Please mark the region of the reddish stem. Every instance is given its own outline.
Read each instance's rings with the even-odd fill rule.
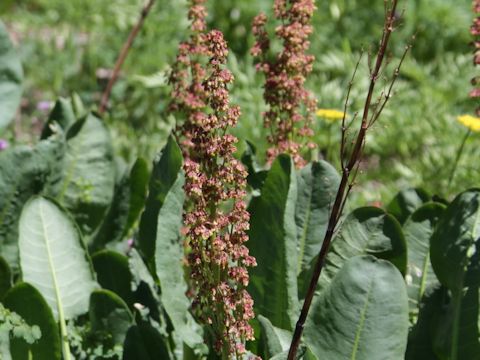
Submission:
[[[125,60],[134,41],[143,25],[144,22],[155,2],[155,0],[150,0],[144,6],[141,11],[140,16],[137,22],[131,31],[126,41],[123,46],[119,56],[115,64],[113,72],[106,87],[104,92],[103,92],[98,112],[101,114],[105,113],[109,99],[112,89],[117,79],[122,66]]]
[[[342,214],[343,206],[346,194],[350,188],[349,183],[350,175],[357,165],[361,157],[366,134],[369,127],[368,118],[376,83],[383,63],[391,34],[393,30],[396,9],[398,0],[392,0],[392,7],[386,11],[383,33],[374,68],[371,74],[370,84],[364,107],[361,125],[354,146],[347,164],[342,166],[342,177],[332,209],[323,243],[317,259],[303,306],[295,328],[287,359],[294,360],[300,343],[305,323],[320,275],[325,263],[326,257],[337,225]],[[343,126],[342,131],[345,131]]]

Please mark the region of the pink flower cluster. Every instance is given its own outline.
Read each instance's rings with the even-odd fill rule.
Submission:
[[[240,108],[230,104],[228,87],[233,81],[233,76],[225,67],[228,50],[222,32],[214,30],[205,34],[203,0],[192,1],[191,15],[193,34],[188,42],[181,44],[179,54],[170,79],[173,88],[171,109],[185,119],[181,127],[182,146],[185,157],[184,169],[186,178],[185,189],[188,201],[188,209],[184,215],[185,229],[188,251],[187,261],[190,269],[193,297],[192,310],[199,320],[206,324],[214,341],[215,350],[228,355],[245,353],[245,341],[254,339],[254,334],[249,322],[254,316],[252,299],[246,289],[249,282],[248,268],[256,265],[255,257],[250,256],[245,243],[248,239],[249,217],[245,202],[247,173],[243,165],[234,158],[236,138],[226,132],[229,128],[235,126],[240,116]]]
[[[271,131],[268,140],[272,146],[267,152],[267,159],[270,163],[279,153],[287,153],[291,155],[297,167],[302,167],[306,163],[302,153],[308,148],[312,149],[316,147],[310,140],[313,135],[311,125],[316,108],[316,100],[304,86],[307,76],[311,73],[314,56],[306,54],[310,44],[308,38],[312,32],[311,19],[315,9],[314,0],[274,0],[274,16],[282,23],[275,30],[275,34],[283,43],[283,48],[272,60],[269,56],[270,47],[270,40],[266,30],[267,16],[262,13],[255,18],[253,24],[253,32],[256,38],[256,42],[251,51],[253,56],[257,58],[257,70],[263,72],[266,78],[264,88],[264,99],[268,106],[268,110],[264,114],[264,126]]]
[[[476,66],[480,65],[480,0],[473,0],[473,12],[477,15],[472,24],[471,29],[471,33],[474,37],[475,41],[474,42],[474,65]],[[470,97],[478,99],[480,96],[480,88],[478,87],[480,80],[478,77],[472,79],[473,86],[478,86],[470,92]],[[477,116],[480,116],[480,107],[476,109]]]
[[[170,109],[173,112],[178,112],[186,117],[184,124],[179,124],[179,128],[182,133],[186,131],[182,126],[195,121],[195,117],[201,116],[201,111],[206,105],[206,99],[207,95],[203,87],[203,81],[206,75],[206,71],[204,67],[204,58],[208,55],[208,51],[205,41],[206,19],[206,10],[204,6],[205,0],[192,0],[188,15],[188,17],[191,22],[191,35],[189,40],[181,43],[179,46],[178,53],[169,78],[169,82],[172,87]],[[184,155],[188,156],[190,145],[187,140],[192,136],[185,136],[183,147],[184,151]]]

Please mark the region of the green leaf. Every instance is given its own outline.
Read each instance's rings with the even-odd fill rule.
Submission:
[[[101,248],[109,243],[121,241],[135,223],[144,204],[146,195],[148,179],[148,169],[144,159],[138,159],[131,170],[127,170],[115,186],[114,195],[111,205],[97,233],[95,234],[92,247],[97,248]]]
[[[74,92],[71,97],[71,101],[73,110],[76,117],[76,118],[80,118],[86,116],[87,114],[88,113],[82,100],[78,93]]]
[[[21,100],[22,90],[23,72],[20,59],[12,44],[7,30],[4,24],[0,20],[0,133],[12,121],[14,117]]]
[[[318,358],[313,354],[309,348],[302,344],[300,344],[295,357],[296,360],[318,360]],[[288,356],[289,350],[287,350],[274,356],[268,359],[273,360],[287,360]]]
[[[148,174],[148,168],[145,161],[139,157],[131,169],[125,170],[123,174],[116,183],[112,202],[102,223],[93,240],[91,248],[96,249],[101,249],[107,244],[121,241],[128,233],[137,220],[140,213],[143,208],[147,194]]]
[[[141,252],[146,259],[149,267],[154,268],[154,260],[156,244],[158,216],[167,195],[177,179],[180,170],[182,166],[182,155],[180,149],[171,135],[167,143],[157,158],[154,163],[149,185],[149,192],[144,211],[142,214],[139,227],[139,244]]]
[[[402,273],[406,273],[407,253],[407,248],[405,239],[398,221],[392,216],[386,213],[381,209],[374,207],[360,207],[349,214],[340,228],[338,235],[333,239],[330,251],[327,256],[325,265],[318,286],[321,289],[325,289],[347,260],[358,255],[372,255],[380,259],[388,260],[394,264]],[[316,259],[311,262],[310,272],[301,274],[303,294],[305,293],[311,276]]]
[[[86,256],[79,231],[73,222],[57,204],[43,197],[35,197],[25,204],[19,222],[19,242],[20,262],[23,280],[30,283],[38,289],[50,306],[56,319],[70,319],[87,312],[90,294],[96,286],[91,268]]]
[[[410,188],[401,191],[394,197],[387,207],[387,212],[391,214],[402,224],[406,221],[409,216],[418,208],[428,201],[430,201],[431,197],[426,191],[420,188]]]
[[[132,326],[128,331],[124,344],[123,360],[136,360],[140,359],[145,360],[170,360],[171,358],[165,341],[157,330],[149,324],[145,322],[141,322],[140,324]]]
[[[90,299],[89,316],[91,324],[92,332],[106,333],[112,336],[112,347],[115,345],[122,345],[125,339],[127,331],[134,321],[133,315],[130,311],[126,303],[117,295],[111,291],[101,289],[103,290],[96,290],[91,294]]]
[[[281,155],[274,161],[263,186],[261,196],[252,199],[249,209],[251,215],[248,246],[252,255],[256,258],[258,265],[251,270],[249,290],[254,300],[257,314],[261,314],[268,318],[274,326],[288,330],[292,329],[296,321],[298,309],[297,286],[297,236],[294,216],[297,191],[295,170],[291,159],[285,155]]]
[[[419,304],[424,294],[440,285],[432,268],[430,260],[430,238],[439,219],[442,215],[445,209],[444,205],[436,203],[429,203],[422,206],[411,215],[404,224],[403,229],[408,246],[408,266],[406,278],[409,297],[410,310],[413,314],[417,313]]]
[[[19,283],[9,290],[4,298],[3,303],[8,309],[17,313],[31,326],[36,325],[40,328],[41,334],[40,339],[31,345],[20,339],[12,339],[10,345],[13,359],[18,360],[27,360],[31,359],[40,360],[61,360],[61,342],[57,325],[50,307],[37,289],[27,283]],[[30,350],[32,357],[29,357]]]
[[[194,320],[189,312],[190,304],[190,300],[186,297],[187,285],[184,279],[184,274],[183,265],[184,255],[182,243],[180,237],[180,230],[183,223],[183,216],[184,193],[183,189],[184,181],[183,171],[180,171],[176,180],[167,194],[158,215],[156,244],[155,253],[155,267],[161,290],[161,298],[163,306],[170,319],[175,330],[183,341],[192,349],[202,347],[203,343],[203,338],[201,328]]]
[[[299,254],[298,269],[298,274],[308,268],[313,258],[319,253],[327,228],[331,207],[336,195],[340,181],[338,173],[330,164],[324,161],[310,163],[300,170],[298,176],[298,195],[297,199],[295,219],[297,227]]]
[[[443,292],[444,296],[434,310],[434,314],[433,318],[429,324],[429,328],[433,341],[433,349],[438,358],[452,360],[475,359],[479,359],[480,349],[480,334],[479,329],[480,325],[479,306],[480,290],[478,286],[474,286],[466,288],[462,296],[449,296],[446,290]]]
[[[257,318],[260,324],[261,330],[261,334],[260,338],[263,343],[264,351],[264,358],[269,359],[274,356],[278,354],[286,351],[289,349],[292,337],[292,332],[275,327],[272,324],[267,318],[259,314]]]
[[[313,303],[305,329],[305,340],[313,352],[318,358],[328,360],[348,359],[355,360],[399,360],[404,358],[408,331],[408,299],[405,283],[399,271],[389,262],[367,255],[350,258],[333,279],[329,286]]]
[[[449,317],[451,326],[445,330],[439,343],[443,345],[448,344],[448,359],[453,360],[472,358],[480,353],[479,333],[479,310],[480,260],[480,189],[470,189],[458,195],[448,207],[439,222],[432,236],[430,249],[431,263],[439,281],[451,291],[451,313]]]
[[[47,121],[42,130],[41,139],[46,139],[51,136],[54,132],[54,127],[57,123],[65,133],[69,128],[76,120],[72,107],[70,99],[59,98],[56,102],[54,107],[51,112]]]
[[[0,257],[0,300],[2,299],[4,295],[10,288],[12,284],[12,274],[10,268],[8,264],[5,260],[4,258]]]
[[[67,132],[66,166],[62,175],[62,188],[58,196],[59,202],[70,211],[81,228],[84,234],[89,235],[99,226],[112,200],[115,181],[115,169],[110,136],[106,127],[98,118],[91,114],[73,124]]]
[[[248,173],[247,182],[253,189],[258,190],[262,187],[268,172],[261,169],[257,162],[256,153],[256,147],[250,142],[246,140],[246,149],[242,155],[241,158],[242,163],[246,166]]]
[[[33,194],[48,193],[53,193],[58,186],[64,151],[64,141],[61,135],[40,142],[33,148],[25,146],[13,147],[0,152],[0,253],[10,265],[14,273],[18,272],[18,222],[23,205]]]
[[[127,233],[134,225],[137,221],[141,212],[144,207],[147,194],[148,186],[149,172],[148,165],[145,159],[141,158],[138,158],[135,163],[130,173],[130,203],[128,216],[124,236],[128,234]]]
[[[156,285],[155,281],[148,269],[142,258],[136,249],[132,248],[129,253],[129,257],[128,258],[130,271],[132,275],[133,279],[133,290],[142,282],[146,283],[150,287],[153,289]]]
[[[133,306],[134,298],[131,287],[132,281],[132,275],[130,271],[128,259],[127,257],[114,251],[104,250],[94,254],[92,257],[92,263],[96,273],[98,282],[103,288],[112,291],[120,297],[131,307]]]
[[[461,293],[465,286],[478,285],[480,282],[480,267],[479,258],[480,236],[480,189],[472,189],[464,192],[457,196],[454,200],[447,208],[443,216],[440,220],[432,236],[430,252],[432,265],[436,275],[441,283],[448,288],[455,294]]]
[[[145,306],[149,309],[149,316],[161,323],[165,323],[163,311],[158,294],[158,288],[153,277],[140,255],[135,248],[132,248],[129,253],[129,267],[133,278],[132,285],[132,290],[134,291],[135,301]]]
[[[90,250],[104,248],[107,244],[121,241],[125,232],[127,222],[130,208],[130,176],[127,171],[115,185],[114,193],[112,203],[105,216],[101,225],[95,234],[91,243]]]
[[[446,288],[440,287],[435,289],[428,289],[418,305],[419,309],[418,318],[415,324],[411,329],[408,336],[408,340],[407,349],[405,357],[406,360],[438,360],[433,347],[436,334],[441,333],[446,315],[448,307],[448,294]]]

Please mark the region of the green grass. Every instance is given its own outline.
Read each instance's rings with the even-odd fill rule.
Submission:
[[[356,205],[379,201],[387,202],[401,187],[418,186],[445,197],[480,183],[478,134],[473,134],[467,143],[452,186],[447,190],[448,178],[457,149],[466,130],[456,122],[456,115],[472,112],[476,105],[468,97],[471,79],[475,74],[471,59],[469,27],[472,17],[469,0],[400,0],[401,9],[405,8],[399,28],[393,35],[392,64],[396,62],[414,32],[416,36],[413,50],[404,65],[396,91],[383,116],[368,137],[361,173],[351,202]],[[19,40],[19,50],[23,58],[26,80],[21,120],[9,133],[19,142],[34,142],[47,114],[35,108],[38,102],[77,92],[88,106],[97,106],[104,82],[96,76],[98,69],[111,69],[119,50],[137,16],[143,0],[24,0],[15,2],[0,15]],[[164,115],[170,89],[161,78],[175,56],[178,42],[185,38],[187,25],[184,1],[159,0],[134,46],[112,95],[113,108],[106,120],[110,125],[117,153],[130,163],[138,154],[151,158],[164,142],[173,122]],[[311,48],[317,59],[308,85],[324,108],[342,108],[347,84],[362,48],[367,50],[379,39],[383,16],[383,0],[318,0]],[[209,1],[209,25],[224,31],[232,49],[229,65],[237,78],[232,92],[233,101],[241,105],[243,116],[234,133],[243,140],[249,140],[256,144],[261,154],[266,147],[261,113],[265,108],[262,97],[262,77],[255,72],[248,50],[253,41],[250,31],[251,19],[261,10],[271,14],[271,0]],[[315,125],[317,142],[330,161],[338,165],[339,124],[329,125],[318,119]],[[368,80],[368,65],[363,61],[352,94],[351,115],[362,107]],[[156,81],[152,84],[145,83],[145,78]]]

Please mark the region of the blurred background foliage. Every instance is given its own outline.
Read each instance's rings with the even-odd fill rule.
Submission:
[[[405,47],[415,34],[414,46],[404,65],[395,93],[384,114],[369,136],[353,203],[357,205],[385,201],[400,189],[409,186],[420,186],[435,194],[446,197],[463,189],[480,184],[479,162],[479,133],[470,137],[452,186],[447,188],[448,177],[457,151],[466,129],[456,122],[457,115],[474,112],[475,104],[467,96],[471,88],[470,79],[475,76],[471,53],[469,28],[473,18],[470,0],[402,0],[398,14],[399,22],[391,51],[391,65],[385,72],[385,78],[393,69]],[[23,102],[17,120],[3,136],[12,142],[28,143],[35,142],[53,101],[60,95],[69,96],[76,91],[87,106],[96,106],[119,51],[138,16],[143,0],[1,0],[0,16],[7,26],[23,60],[26,81]],[[109,123],[117,151],[127,162],[132,162],[138,154],[150,158],[161,148],[174,121],[165,114],[169,91],[166,81],[170,63],[174,60],[178,43],[187,37],[186,0],[158,0],[135,43],[112,95],[111,107],[105,120]],[[315,31],[311,38],[311,51],[316,57],[314,72],[307,85],[318,99],[319,107],[342,109],[347,86],[361,50],[372,52],[381,35],[384,0],[322,0],[316,2],[318,8],[314,20]],[[262,10],[271,16],[272,0],[209,0],[209,25],[224,32],[231,48],[229,65],[237,79],[232,89],[233,101],[241,105],[243,116],[234,133],[242,139],[256,144],[259,155],[263,154],[265,144],[261,113],[265,109],[262,97],[262,77],[256,74],[249,49],[252,44],[251,21]],[[318,118],[315,124],[317,142],[324,157],[338,166],[339,123],[330,123]],[[351,114],[360,109],[365,96],[368,79],[368,56],[363,57],[352,93]]]

